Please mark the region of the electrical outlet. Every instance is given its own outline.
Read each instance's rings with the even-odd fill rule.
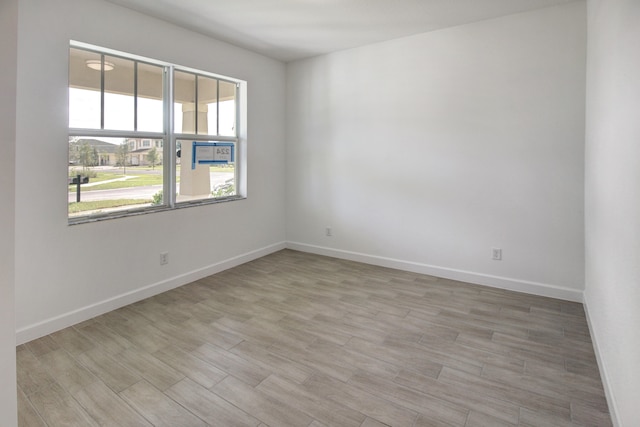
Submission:
[[[325,231],[325,235],[328,237],[331,237],[332,235],[332,228],[328,226],[327,226]]]
[[[160,265],[164,265],[168,264],[169,260],[168,259],[168,252],[164,252],[160,253]]]
[[[500,248],[492,248],[492,259],[495,260],[502,260],[502,249]]]

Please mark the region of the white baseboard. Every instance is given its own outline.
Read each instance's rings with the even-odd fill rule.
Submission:
[[[333,257],[439,277],[532,294],[579,302],[583,301],[582,291],[552,285],[495,276],[413,262],[305,244],[293,242],[282,242],[245,253],[196,270],[149,285],[45,320],[16,330],[16,341],[19,345],[127,305],[203,278],[208,276],[259,258],[286,248]]]
[[[184,285],[211,275],[262,257],[286,248],[286,242],[280,242],[227,259],[193,271],[158,282],[94,304],[71,311],[16,330],[16,341],[18,345],[22,344],[100,315],[138,301]]]
[[[585,292],[583,304],[585,312],[589,330],[593,345],[597,363],[599,370],[612,422],[614,427],[620,427],[621,425],[617,413],[618,415],[617,405],[613,395],[613,391],[610,383],[606,365],[602,359],[602,354],[600,349],[598,336],[595,329],[594,329],[590,313],[587,294]]]
[[[531,294],[582,303],[583,297],[582,291],[559,286],[484,274],[442,267],[361,253],[342,250],[294,242],[287,242],[287,248],[294,250],[322,255],[402,270],[481,285]]]

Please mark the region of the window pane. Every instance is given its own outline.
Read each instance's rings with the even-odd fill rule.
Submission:
[[[198,96],[198,134],[204,134],[217,135],[217,84],[218,80],[201,76],[198,76],[197,80]]]
[[[176,71],[174,74],[174,103],[176,106],[174,114],[175,118],[174,127],[176,132],[181,133],[195,133],[195,80],[196,76],[194,74]]]
[[[100,93],[101,87],[100,65],[101,55],[99,54],[78,49],[70,48],[69,53],[69,127],[76,128],[99,129],[101,125],[100,123],[101,111],[101,97]],[[90,66],[97,67],[97,70],[90,68]]]
[[[219,135],[228,136],[236,136],[236,84],[230,82],[220,81],[219,88],[220,93],[219,114]]]
[[[236,195],[236,172],[235,163],[225,164],[197,164],[195,169],[192,169],[192,153],[193,141],[187,140],[179,140],[177,143],[180,148],[181,154],[176,174],[179,179],[176,190],[178,203],[185,202],[226,197]]]
[[[238,176],[234,157],[237,138],[222,138],[235,142],[219,141],[221,135],[237,137],[237,110],[236,84],[205,76],[206,72],[174,71],[173,98],[166,96],[170,82],[166,80],[174,66],[154,65],[154,59],[135,59],[127,54],[98,52],[69,47],[69,122],[70,132],[68,152],[69,191],[68,196],[70,224],[83,222],[83,218],[107,219],[114,212],[143,210],[158,205],[167,207],[174,202],[206,201],[235,196]],[[176,184],[168,194],[163,194],[164,167],[176,168]],[[203,145],[205,152],[198,151],[201,161],[192,169],[193,140],[207,141],[217,145]],[[162,145],[176,134],[188,134],[185,140],[176,140],[176,151],[167,149]],[[173,115],[175,133],[169,135],[167,122]],[[156,133],[164,135],[161,139],[148,138]]]
[[[163,187],[162,140],[83,137],[69,137],[69,180],[68,207],[69,217],[89,216],[165,204],[162,192]],[[80,193],[78,202],[78,185],[72,181],[81,175]]]
[[[142,63],[138,63],[138,83],[137,126],[137,131],[154,132],[163,132],[163,74],[164,70],[163,67]]]
[[[104,111],[104,129],[121,130],[134,130],[134,61],[115,57],[105,56],[105,65],[104,82],[105,88]]]

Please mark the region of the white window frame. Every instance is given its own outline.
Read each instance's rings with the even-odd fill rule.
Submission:
[[[69,49],[81,49],[99,54],[117,57],[163,67],[164,72],[163,85],[163,132],[125,131],[120,130],[73,128],[69,126],[68,137],[95,137],[118,138],[140,140],[145,139],[152,139],[156,141],[153,145],[157,146],[157,139],[162,141],[163,177],[163,204],[159,206],[125,209],[110,213],[68,217],[69,225],[98,221],[194,206],[198,206],[243,199],[246,199],[246,156],[244,152],[246,141],[241,141],[242,119],[247,115],[242,113],[246,108],[246,94],[243,89],[246,89],[246,82],[236,79],[208,72],[114,50],[76,41],[70,41]],[[235,103],[236,109],[235,136],[207,135],[188,133],[176,133],[174,127],[174,71],[185,72],[235,84],[236,90]],[[179,139],[197,142],[231,142],[235,144],[235,181],[236,195],[223,197],[201,199],[193,201],[177,202],[176,191],[176,143]]]

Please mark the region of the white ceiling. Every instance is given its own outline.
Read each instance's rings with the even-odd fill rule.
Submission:
[[[570,2],[576,0],[107,0],[113,3],[138,11],[215,38],[284,61],[289,61],[439,29]]]

